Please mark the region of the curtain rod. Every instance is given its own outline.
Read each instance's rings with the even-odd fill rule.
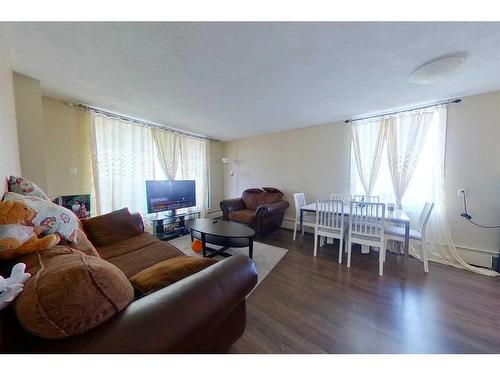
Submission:
[[[78,104],[78,107],[82,108],[89,111],[104,115],[108,117],[115,118],[127,122],[133,123],[142,126],[157,128],[166,131],[193,138],[206,140],[217,141],[219,140],[204,136],[193,133],[183,131],[173,128],[159,124],[142,120],[136,119],[126,116],[107,111],[97,108],[82,104]]]
[[[457,99],[452,99],[435,103],[423,106],[417,107],[391,112],[374,115],[358,118],[347,120],[345,120],[345,124],[347,124],[354,121],[360,121],[373,118],[381,117],[398,114],[400,113],[429,108],[441,105],[446,105],[451,103],[456,104],[460,103],[462,100],[459,98],[455,98]]]

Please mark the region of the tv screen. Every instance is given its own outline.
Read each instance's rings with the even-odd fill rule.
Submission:
[[[146,189],[148,213],[152,213],[196,206],[196,201],[195,180],[148,180],[146,183]]]

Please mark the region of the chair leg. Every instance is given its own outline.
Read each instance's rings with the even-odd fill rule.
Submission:
[[[424,272],[428,273],[429,272],[428,263],[428,258],[427,249],[425,241],[422,241],[422,257],[424,265]]]
[[[351,239],[349,236],[347,244],[347,268],[350,268],[351,264],[351,251],[352,251],[351,247],[352,247]]]
[[[293,237],[293,241],[297,240],[296,239],[296,235],[298,222],[296,221],[295,220],[294,228]]]
[[[320,247],[324,247],[326,238],[325,236],[320,236]]]
[[[306,226],[302,225],[302,229],[301,234],[303,238],[304,235],[304,231],[305,227]]]
[[[383,251],[383,262],[387,261],[386,260],[387,245],[387,241],[389,240],[385,239],[384,238]]]
[[[315,258],[317,255],[317,248],[318,236],[316,232],[314,234],[314,254],[313,254]]]
[[[339,252],[338,263],[341,264],[342,262],[343,243],[344,243],[342,234],[339,239]]]
[[[384,256],[384,252],[382,248],[379,248],[379,276],[383,276]]]

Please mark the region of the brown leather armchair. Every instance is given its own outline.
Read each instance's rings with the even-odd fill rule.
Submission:
[[[255,231],[257,236],[269,233],[277,229],[281,226],[284,216],[285,210],[289,207],[289,203],[283,200],[283,194],[280,190],[270,187],[261,188],[253,188],[245,190],[240,198],[224,200],[220,203],[220,207],[223,213],[223,219],[242,223],[252,227]]]

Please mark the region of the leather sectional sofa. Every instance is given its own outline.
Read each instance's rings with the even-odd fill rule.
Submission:
[[[257,283],[257,273],[253,261],[241,254],[223,260],[166,287],[141,297],[130,293],[131,303],[113,316],[83,334],[57,339],[48,339],[35,336],[22,327],[16,314],[15,303],[0,312],[0,353],[194,353],[226,353],[232,344],[243,334],[246,322],[245,298]],[[82,222],[84,232],[102,259],[118,268],[125,283],[135,274],[159,262],[173,258],[185,256],[179,249],[144,232],[143,222],[140,215],[130,213],[125,209]],[[54,248],[39,254],[53,262],[58,254],[76,251],[59,244]],[[17,260],[28,264],[28,273],[36,253],[30,258]],[[0,263],[0,274],[9,274],[8,265]],[[80,240],[76,242],[81,248],[86,242]],[[94,262],[104,263],[99,259]],[[69,283],[72,278],[65,278]],[[127,286],[132,293],[132,286]]]

